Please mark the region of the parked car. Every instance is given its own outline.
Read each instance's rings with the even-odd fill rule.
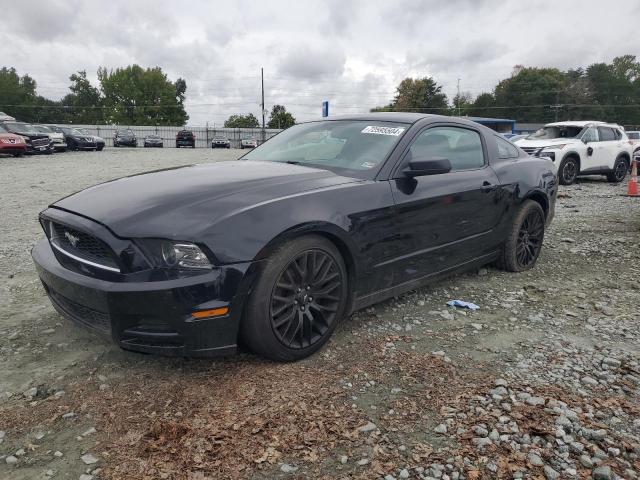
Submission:
[[[246,137],[242,139],[241,138],[240,147],[241,149],[248,148],[256,148],[257,146],[257,141],[255,137]]]
[[[220,135],[215,135],[217,136],[214,136],[211,142],[211,148],[227,148],[227,149],[231,148],[229,139],[224,136]]]
[[[511,133],[507,134],[500,134],[505,138],[509,140],[509,141],[513,143],[516,142],[516,141],[527,137],[529,135],[520,134],[516,134]]]
[[[9,133],[0,125],[0,154],[7,154],[19,157],[26,153],[27,149],[27,145],[23,137],[15,134]]]
[[[59,127],[65,136],[65,139],[69,150],[97,150],[97,143],[93,136],[82,133],[79,129],[70,127]]]
[[[37,272],[55,308],[63,315],[112,339],[125,349],[158,354],[209,356],[233,353],[240,340],[262,356],[281,361],[299,360],[317,351],[329,339],[338,322],[352,312],[419,287],[447,275],[495,262],[504,270],[518,272],[533,268],[543,245],[545,227],[553,218],[558,186],[554,164],[547,158],[531,157],[488,128],[466,119],[388,111],[294,125],[237,160],[172,168],[103,183],[59,200],[41,213],[40,220],[46,235],[32,250]]]
[[[551,123],[525,138],[514,143],[531,155],[551,159],[558,167],[558,174],[560,183],[566,185],[574,183],[578,176],[598,174],[605,175],[608,181],[616,183],[623,181],[629,169],[632,153],[632,148],[623,128],[618,125],[601,122],[587,121],[574,122],[573,121]]]
[[[130,129],[126,129],[124,130],[116,130],[113,141],[113,146],[116,147],[126,146],[133,147],[137,147],[137,138],[134,132]]]
[[[94,135],[86,128],[78,128],[78,129],[81,133],[87,137],[92,137],[96,144],[96,149],[97,151],[101,151],[104,149],[106,141],[101,137],[96,135]]]
[[[184,147],[188,147],[195,148],[195,143],[196,139],[195,135],[192,131],[188,130],[181,130],[176,136],[176,148]]]
[[[39,153],[50,154],[53,152],[53,145],[48,135],[39,132],[31,125],[23,122],[7,121],[2,121],[0,124],[6,132],[19,135],[24,138],[26,143],[27,148],[26,153],[31,154]]]
[[[144,147],[157,147],[162,148],[163,146],[163,139],[158,135],[153,134],[151,135],[147,135],[144,139]]]
[[[50,127],[45,125],[33,125],[33,128],[37,131],[44,134],[48,135],[53,145],[54,151],[66,151],[67,146],[64,134],[61,132],[57,132]]]
[[[640,131],[626,131],[627,136],[631,145],[632,145],[633,154],[635,155],[639,153],[640,153]]]

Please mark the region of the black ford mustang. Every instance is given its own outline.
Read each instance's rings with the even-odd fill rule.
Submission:
[[[124,349],[163,354],[202,356],[233,353],[240,338],[255,352],[276,360],[298,360],[318,350],[329,339],[339,320],[353,311],[418,287],[443,276],[493,262],[509,271],[522,271],[534,266],[542,246],[545,227],[553,217],[557,188],[555,165],[548,159],[530,157],[491,130],[465,119],[405,113],[385,113],[311,122],[291,127],[236,161],[161,170],[100,184],[58,201],[41,213],[40,220],[47,236],[32,251],[41,280],[55,308],[66,317],[108,335]]]

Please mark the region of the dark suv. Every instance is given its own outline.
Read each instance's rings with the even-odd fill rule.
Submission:
[[[48,135],[37,131],[32,125],[26,123],[14,121],[5,121],[0,123],[0,124],[6,132],[22,136],[25,140],[27,145],[26,153],[29,154],[40,153],[51,154],[54,150],[53,143]]]
[[[184,147],[188,147],[195,148],[195,142],[196,140],[195,135],[192,131],[186,130],[181,130],[176,136],[176,148]]]
[[[113,146],[116,147],[124,146],[137,147],[137,137],[131,129],[127,129],[125,130],[116,130],[113,141]]]

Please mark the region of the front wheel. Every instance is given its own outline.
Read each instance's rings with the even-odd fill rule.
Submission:
[[[241,327],[242,338],[249,348],[261,356],[278,361],[295,361],[309,356],[317,351],[327,342],[346,310],[348,293],[348,280],[346,267],[340,253],[332,243],[321,236],[309,235],[292,240],[275,251],[267,262],[248,301]]]
[[[577,160],[573,157],[568,157],[563,159],[558,169],[559,183],[563,185],[569,185],[573,184],[576,180],[577,176],[579,172],[579,165]]]
[[[619,183],[623,181],[626,176],[629,169],[629,165],[624,157],[618,157],[615,162],[612,172],[608,173],[606,176],[608,181],[614,183]]]
[[[497,262],[498,267],[504,270],[515,272],[520,272],[533,268],[539,256],[543,242],[545,225],[545,216],[542,208],[539,203],[531,200],[525,200],[515,215],[509,230],[502,253]]]

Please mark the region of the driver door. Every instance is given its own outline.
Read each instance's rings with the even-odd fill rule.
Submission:
[[[398,237],[402,239],[402,250],[396,261],[394,274],[399,283],[409,282],[448,270],[494,251],[496,247],[492,230],[500,219],[499,192],[499,180],[489,165],[487,152],[481,132],[471,127],[443,125],[430,127],[420,132],[405,154],[394,178],[390,182],[396,207],[395,221]],[[449,173],[422,176],[411,178],[401,173],[411,160],[449,159],[452,168]]]

